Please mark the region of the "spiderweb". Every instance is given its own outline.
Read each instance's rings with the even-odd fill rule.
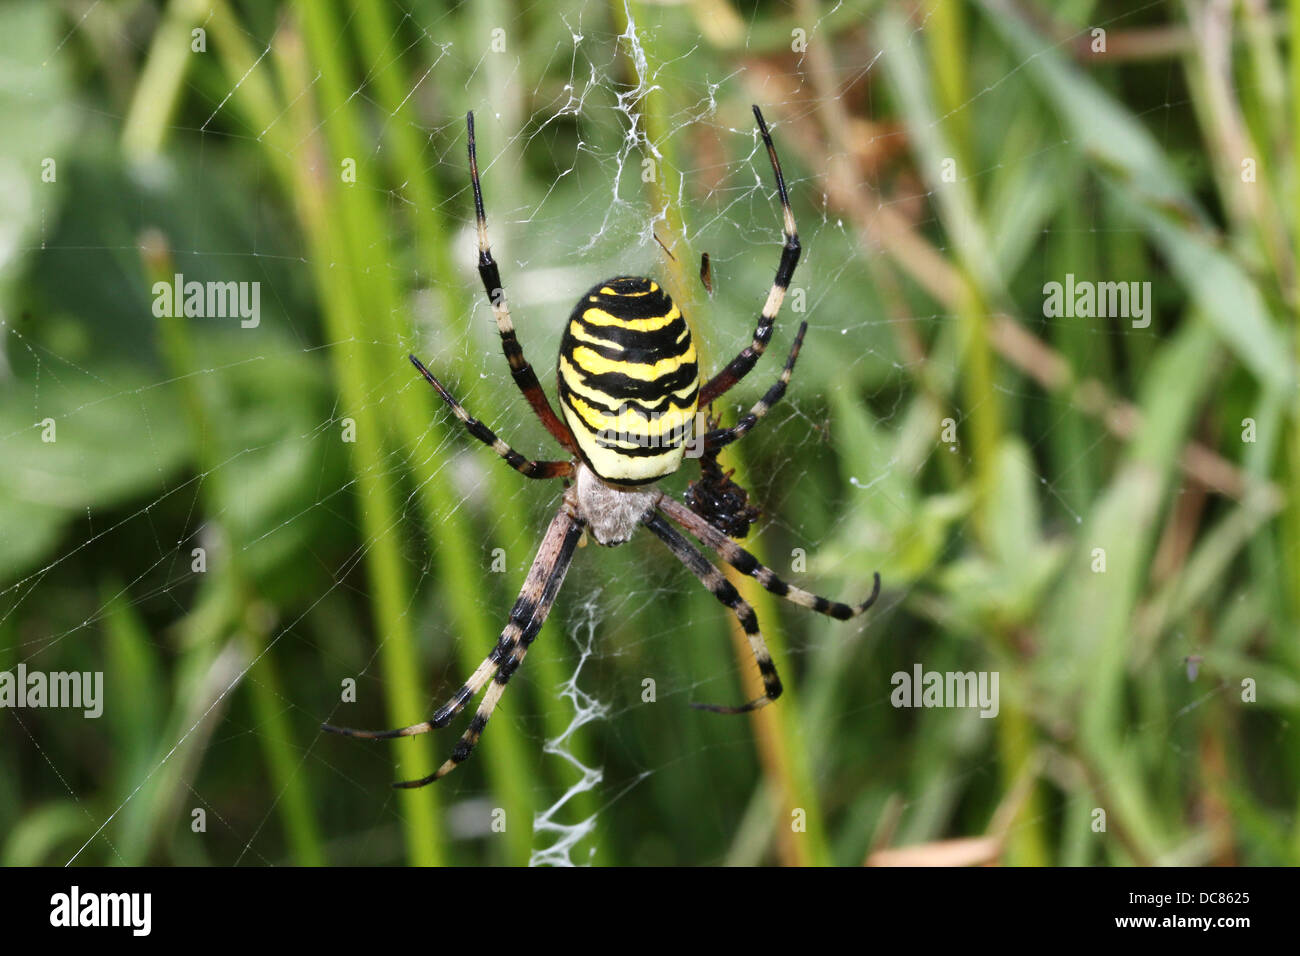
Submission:
[[[475,415],[532,458],[558,454],[513,388],[477,278],[462,115],[474,108],[490,234],[521,340],[549,393],[563,318],[585,288],[612,274],[660,275],[690,313],[709,370],[747,343],[780,252],[780,218],[766,155],[747,108],[761,102],[784,162],[805,253],[767,358],[722,409],[731,419],[772,381],[799,320],[811,326],[788,397],[745,441],[744,482],[765,516],[750,540],[779,575],[834,597],[859,600],[879,567],[887,596],[869,616],[841,625],[772,603],[759,608],[799,697],[805,783],[826,794],[841,858],[860,857],[888,831],[903,843],[984,827],[957,804],[989,793],[998,768],[990,723],[962,711],[917,717],[891,712],[889,674],[922,657],[939,670],[997,669],[999,651],[982,651],[978,623],[943,641],[917,583],[937,567],[998,587],[987,567],[955,559],[976,546],[970,504],[933,486],[944,459],[977,468],[965,443],[918,439],[917,417],[945,418],[917,396],[957,374],[956,307],[937,311],[923,279],[893,274],[875,244],[900,217],[954,256],[930,210],[945,200],[909,170],[903,129],[869,120],[891,96],[884,63],[914,51],[929,14],[879,30],[870,4],[771,4],[753,16],[729,4],[534,7],[525,12],[384,2],[389,34],[359,44],[363,13],[341,16],[331,51],[351,67],[342,107],[325,107],[329,67],[313,62],[292,82],[303,36],[265,14],[196,2],[128,14],[96,1],[61,9],[15,3],[0,54],[10,106],[0,257],[0,440],[5,450],[0,583],[0,659],[7,668],[105,671],[108,707],[100,724],[60,711],[9,709],[0,831],[9,861],[301,863],[311,846],[332,862],[401,861],[404,806],[390,794],[391,747],[319,735],[319,721],[388,727],[385,634],[376,634],[370,567],[391,537],[404,589],[394,615],[411,632],[425,717],[491,646],[470,644],[454,624],[476,618],[500,629],[559,491],[513,474],[459,432],[441,405],[416,443],[392,438],[408,392],[427,388],[405,361],[415,351]],[[749,663],[732,653],[727,615],[647,534],[617,550],[581,548],[552,618],[504,698],[474,759],[440,784],[442,838],[460,860],[506,860],[494,822],[506,781],[530,815],[527,863],[758,861],[799,857],[769,821],[779,803],[749,725],[689,711],[687,702],[738,699]],[[352,114],[365,123],[357,183],[384,213],[369,249],[400,299],[366,306],[414,317],[409,326],[378,313],[358,338],[332,337],[316,292],[325,275],[367,268],[303,237],[276,166],[337,176],[318,151]],[[1050,582],[1087,510],[1077,473],[1042,468],[1041,447],[1070,416],[1027,375],[999,378],[994,391],[1028,411],[1008,482],[1021,482],[1045,535],[1023,554]],[[162,30],[189,44],[192,28],[205,28],[208,50],[191,55],[162,147],[122,161],[117,147],[143,113],[125,78],[107,73],[103,90],[75,67],[123,53],[141,70]],[[260,323],[192,319],[189,341],[168,341],[151,311],[151,255],[191,280],[260,283]],[[906,760],[863,726],[885,723],[945,741],[904,790],[869,789],[872,768]],[[1202,683],[1183,706],[1133,723],[1128,740],[1186,756],[1189,717],[1224,697]],[[1001,166],[1068,170],[1075,141],[1070,130],[1007,143]],[[1033,331],[1099,357],[1115,348],[1113,325],[1033,319]],[[994,98],[1014,110],[1034,57],[1014,57],[941,122]],[[433,519],[466,525],[472,585],[449,606],[448,544]],[[418,178],[431,182],[446,263],[420,258]],[[1019,219],[1026,242],[999,236],[995,255],[1033,264],[1032,236],[1050,219],[1031,194]],[[1104,779],[1032,813],[1063,829],[1096,806]],[[335,394],[331,356],[344,348],[371,371],[351,405]],[[1078,229],[1126,236],[1129,229],[1098,194],[1080,211]],[[381,535],[368,534],[356,498],[379,487],[397,504]],[[342,435],[367,421],[389,430],[375,457],[358,463]],[[419,176],[390,181],[403,158],[394,131],[412,132]],[[1108,437],[1086,430],[1077,467],[1094,475]],[[260,126],[242,105],[268,85],[279,96]],[[445,758],[464,720],[437,734],[430,753]],[[701,251],[711,254],[713,296],[694,278]],[[1032,711],[1031,688],[1012,684],[1003,696]],[[384,75],[400,75],[396,112],[381,86]],[[997,179],[997,168],[961,172],[975,186]],[[57,159],[57,179],[40,181],[43,158]],[[689,43],[668,14],[694,19]],[[830,114],[836,136],[808,135]],[[1179,633],[1175,657],[1196,649]],[[680,496],[688,474],[664,483]]]

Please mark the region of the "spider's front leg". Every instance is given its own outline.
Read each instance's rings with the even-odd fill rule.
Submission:
[[[753,111],[771,163],[782,207],[783,248],[774,281],[759,317],[752,343],[744,348],[725,368],[706,383],[700,391],[699,405],[707,406],[741,380],[753,367],[764,351],[771,337],[774,324],[800,256],[801,247],[778,155],[761,112],[755,104]]]
[[[385,739],[420,734],[448,725],[487,684],[491,683],[467,729],[454,747],[451,755],[435,772],[424,778],[395,783],[398,788],[412,788],[424,786],[448,774],[471,755],[508,684],[540,630],[549,613],[571,563],[584,523],[573,516],[566,503],[551,522],[517,600],[495,647],[470,678],[430,719],[411,726],[384,731],[366,731],[323,724],[322,729],[332,733],[369,739]]]
[[[738,440],[754,427],[784,395],[792,376],[808,326],[807,321],[802,321],[800,325],[785,364],[777,380],[764,395],[736,425],[729,428],[711,428],[705,435],[705,450],[719,449]]]
[[[700,461],[701,475],[699,480],[691,483],[686,492],[686,502],[692,511],[733,538],[742,538],[747,535],[751,524],[759,517],[760,510],[748,503],[748,494],[730,478],[730,471],[724,473],[717,461],[717,455],[723,448],[744,436],[785,394],[807,330],[807,322],[803,321],[799,328],[784,366],[777,380],[757,403],[731,428],[718,428],[716,419],[709,417]]]
[[[839,620],[849,620],[860,615],[873,606],[879,596],[882,581],[878,572],[873,572],[873,588],[871,594],[862,602],[852,605],[826,598],[785,582],[750,553],[689,508],[668,496],[663,496],[656,505],[662,512],[691,533],[707,547],[715,551],[730,565],[743,573],[756,579],[766,590],[800,606]]]
[[[460,403],[414,355],[409,355],[410,361],[449,406],[456,417],[475,438],[487,445],[511,467],[530,478],[543,479],[572,476],[573,464],[566,460],[541,461],[528,459],[501,440],[479,420],[470,416]]]
[[[478,270],[492,309],[504,352],[516,384],[546,429],[567,451],[577,454],[577,445],[569,428],[555,413],[533,369],[526,359],[516,335],[500,278],[499,269],[490,249],[476,153],[476,144],[473,112],[467,114],[468,152],[474,200],[479,255]]]

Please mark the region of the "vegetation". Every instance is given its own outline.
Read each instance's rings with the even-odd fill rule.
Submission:
[[[9,707],[0,714],[0,862],[11,864],[525,863],[557,838],[532,827],[537,812],[575,831],[560,857],[599,864],[989,862],[1036,865],[1300,863],[1300,548],[1297,255],[1300,237],[1300,62],[1287,51],[1300,19],[1261,0],[1152,4],[986,0],[578,3],[170,0],[99,4],[15,2],[0,7],[0,235],[0,670],[104,672],[104,713]],[[416,352],[474,414],[531,456],[558,454],[513,387],[475,271],[463,114],[475,110],[489,224],[522,341],[549,390],[563,317],[592,281],[622,272],[660,275],[694,323],[710,370],[747,342],[779,255],[779,207],[748,104],[762,104],[784,163],[805,252],[769,355],[719,412],[730,422],[773,381],[800,318],[811,324],[787,400],[722,458],[764,513],[744,544],[785,577],[836,598],[861,599],[880,570],[881,603],[850,625],[815,617],[735,578],[758,612],[788,693],[751,720],[697,712],[688,702],[741,699],[759,684],[736,622],[647,534],[618,549],[582,548],[554,611],[471,762],[432,788],[389,790],[443,761],[461,727],[382,744],[327,736],[319,723],[400,727],[428,716],[493,646],[561,489],[516,474],[467,436],[405,358]],[[257,322],[159,315],[155,289],[182,273],[186,281],[259,284]],[[999,710],[894,707],[895,674],[996,671]],[[1127,316],[1056,313],[1049,284],[1135,282]],[[694,275],[703,251],[712,258],[714,295]],[[665,484],[680,495],[691,467]]]

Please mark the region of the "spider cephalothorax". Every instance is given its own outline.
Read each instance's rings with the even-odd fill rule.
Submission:
[[[750,504],[746,490],[731,479],[735,469],[723,470],[717,459],[717,448],[704,452],[700,460],[701,478],[690,483],[683,497],[691,510],[732,538],[744,538],[761,513],[760,509]]]
[[[388,731],[361,731],[324,725],[327,731],[374,739],[420,734],[449,724],[486,686],[483,699],[448,760],[426,778],[396,784],[402,787],[420,787],[446,775],[471,754],[509,681],[542,627],[565,577],[582,534],[589,530],[598,543],[613,546],[627,541],[639,526],[649,529],[736,616],[749,641],[764,684],[764,695],[739,706],[692,705],[717,712],[742,714],[778,699],[783,689],[752,609],[728,580],[670,521],[769,591],[816,612],[843,620],[862,614],[879,595],[880,577],[874,573],[872,594],[857,606],[831,601],[784,582],[728,536],[743,536],[757,512],[715,461],[718,451],[748,432],[785,393],[808,323],[801,323],[780,378],[735,426],[717,429],[712,420],[703,440],[702,477],[690,508],[656,489],[654,482],[680,468],[693,417],[743,378],[764,352],[801,251],[779,159],[758,106],[753,111],[771,163],[782,208],[784,241],[780,261],[752,340],[721,372],[701,383],[689,325],[655,280],[621,275],[594,286],[575,306],[561,343],[558,372],[562,419],[555,413],[517,339],[489,244],[476,158],[473,115],[467,115],[469,159],[479,246],[479,269],[514,380],[544,426],[572,457],[559,460],[529,460],[511,448],[465,409],[414,355],[410,359],[469,432],[526,477],[571,479],[495,648],[456,693],[425,722]]]

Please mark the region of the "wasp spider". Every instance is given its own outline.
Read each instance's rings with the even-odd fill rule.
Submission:
[[[538,479],[567,478],[561,507],[552,520],[496,646],[460,689],[425,722],[379,733],[324,725],[326,731],[379,740],[418,734],[446,726],[487,686],[477,711],[446,762],[427,778],[397,783],[399,787],[421,787],[445,775],[470,756],[506,687],[547,618],[584,531],[606,547],[625,543],[639,526],[647,527],[736,616],[748,639],[764,683],[765,694],[740,706],[692,705],[722,714],[753,711],[779,698],[783,688],[752,609],[727,579],[670,522],[674,522],[733,567],[755,578],[764,588],[799,605],[844,621],[868,610],[880,592],[880,577],[875,573],[872,595],[856,606],[832,601],[785,583],[727,535],[743,536],[757,511],[747,506],[745,494],[716,466],[717,451],[746,434],[785,393],[808,324],[801,324],[779,379],[735,426],[720,429],[712,418],[704,438],[702,480],[691,487],[690,508],[656,489],[654,483],[681,467],[693,417],[746,376],[766,348],[801,249],[778,157],[758,106],[753,111],[771,163],[782,208],[784,243],[775,278],[759,317],[752,342],[715,376],[701,382],[692,335],[683,315],[657,281],[622,275],[597,284],[581,298],[571,315],[560,345],[558,375],[561,420],[552,408],[517,339],[489,244],[477,165],[472,112],[467,116],[469,164],[474,198],[479,253],[478,270],[489,299],[512,376],[538,418],[571,457],[560,460],[529,460],[510,447],[465,409],[414,355],[410,359],[468,431],[525,476]]]

